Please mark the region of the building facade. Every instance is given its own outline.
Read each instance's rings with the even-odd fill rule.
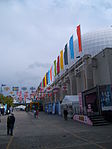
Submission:
[[[66,95],[77,95],[91,89],[97,87],[95,86],[110,85],[112,84],[112,28],[108,28],[102,30],[91,33],[89,33],[82,35],[82,49],[83,49],[82,53],[78,53],[78,43],[77,38],[74,42],[75,56],[74,61],[69,61],[68,67],[60,74],[56,76],[53,82],[44,89],[45,96],[43,97],[45,103],[52,103],[61,102],[65,96]],[[49,93],[48,88],[50,88],[50,95],[49,97]]]

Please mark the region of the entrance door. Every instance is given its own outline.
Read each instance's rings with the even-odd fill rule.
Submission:
[[[95,115],[99,114],[98,105],[97,96],[96,92],[94,92],[85,96],[85,105],[88,113],[90,113],[94,115]]]

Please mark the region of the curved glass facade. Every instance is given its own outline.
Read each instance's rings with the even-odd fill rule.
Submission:
[[[75,51],[74,49],[75,54],[75,57],[80,56],[78,55],[83,56],[85,54],[92,54],[90,55],[94,56],[104,49],[108,47],[108,48],[112,48],[112,27],[104,29],[94,32],[88,33],[87,33],[83,35],[82,36],[82,48],[83,52],[80,54],[78,51],[78,42],[77,38],[74,42]]]

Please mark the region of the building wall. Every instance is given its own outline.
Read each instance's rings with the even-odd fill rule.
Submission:
[[[54,85],[59,86],[59,84],[61,84],[60,87],[59,93],[57,93],[57,100],[58,98],[61,102],[62,101],[65,95],[79,95],[77,94],[86,90],[90,89],[94,87],[96,87],[96,85],[101,85],[112,84],[112,49],[108,48],[96,55],[97,56],[92,57],[89,55],[85,55],[82,59],[82,63],[79,63],[78,67],[75,65],[69,70],[65,76],[64,75],[62,80],[60,77],[59,81],[60,83],[58,83],[58,82]],[[67,91],[63,91],[62,87],[65,83],[67,87]],[[76,70],[77,68],[77,72]]]
[[[112,49],[108,49],[108,51],[106,53],[109,67],[110,79],[110,84],[112,84]]]
[[[84,89],[89,89],[93,87],[93,73],[92,62],[92,58],[91,57],[87,59],[85,64],[86,66],[85,65],[86,78],[87,87]]]
[[[110,49],[107,48],[94,57],[84,57],[83,60],[83,64],[80,68],[77,74],[73,73],[73,69],[70,73],[69,71],[70,87],[68,93],[70,95],[75,95],[81,92],[92,88],[96,86],[97,85],[112,84],[112,49],[108,48]],[[74,65],[74,69],[75,71],[75,67]]]
[[[94,57],[96,60],[96,66],[97,64],[96,68],[93,69],[93,70],[94,86],[99,85],[112,84],[112,49],[105,49],[105,50],[101,52],[96,56]]]

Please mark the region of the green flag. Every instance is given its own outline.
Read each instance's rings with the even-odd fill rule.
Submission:
[[[54,62],[54,74],[56,77],[56,59]]]

